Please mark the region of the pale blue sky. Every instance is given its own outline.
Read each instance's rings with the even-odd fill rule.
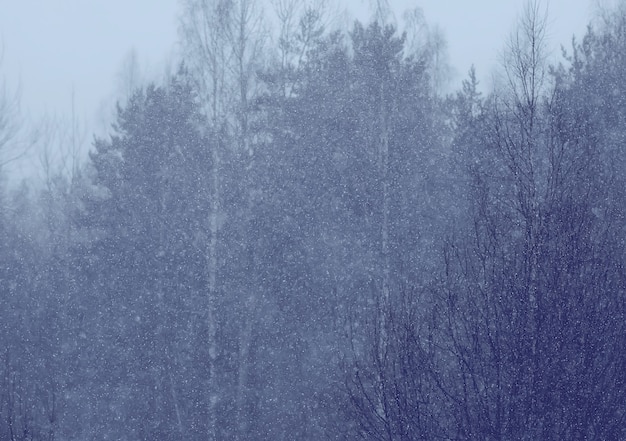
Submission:
[[[21,83],[22,107],[34,117],[44,112],[67,113],[70,108],[72,87],[75,92],[76,110],[89,124],[95,124],[103,102],[111,102],[115,93],[116,76],[124,59],[133,48],[137,51],[141,63],[149,70],[161,70],[166,60],[172,58],[177,35],[178,0],[0,0],[0,35],[4,43],[4,61],[1,67],[11,86]],[[449,59],[456,73],[452,85],[457,84],[474,62],[483,81],[487,82],[506,38],[513,28],[517,17],[524,5],[525,0],[390,0],[399,18],[402,11],[418,6],[422,8],[429,25],[439,27],[447,38]],[[556,49],[561,42],[568,45],[573,33],[582,36],[596,0],[551,0],[549,6],[552,40]],[[366,10],[369,0],[345,0],[345,6],[361,19],[366,21],[370,15]]]

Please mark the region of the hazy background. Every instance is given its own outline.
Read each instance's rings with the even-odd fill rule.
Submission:
[[[159,75],[167,61],[175,59],[179,8],[179,0],[120,0],[94,1],[74,0],[22,1],[0,0],[0,35],[3,41],[4,57],[2,68],[10,88],[21,87],[22,109],[33,117],[45,112],[70,112],[73,90],[76,112],[91,126],[98,126],[118,92],[116,82],[124,62],[134,50],[142,69],[149,75]],[[474,62],[482,83],[487,83],[505,40],[524,4],[524,0],[423,0],[419,1],[391,0],[397,21],[401,22],[403,11],[420,7],[428,24],[441,30],[447,42],[449,59],[453,68],[451,88],[455,88]],[[572,34],[582,35],[587,21],[597,2],[593,0],[553,0],[549,2],[550,30],[555,54],[559,54],[558,46],[563,43],[568,47]],[[369,0],[347,0],[339,3],[345,6],[347,14],[365,21],[370,17]]]

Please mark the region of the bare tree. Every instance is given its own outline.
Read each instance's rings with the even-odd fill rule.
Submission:
[[[138,52],[134,48],[128,52],[123,61],[117,76],[118,85],[121,98],[125,100],[131,97],[134,92],[145,82],[144,74],[141,68]]]
[[[310,0],[305,2],[294,0],[272,0],[274,14],[278,22],[277,46],[279,55],[281,89],[284,97],[292,97],[293,87],[297,80],[297,74],[308,58],[309,53],[314,47],[316,42],[331,25],[333,13],[329,4],[328,0]]]
[[[20,98],[19,87],[16,92],[12,93],[7,90],[6,79],[2,78],[0,81],[0,168],[24,156],[25,150],[15,143],[21,127],[20,110]],[[4,51],[4,47],[0,45],[0,68],[2,65]]]
[[[369,351],[355,365],[349,388],[353,411],[364,439],[566,439],[619,438],[623,433],[624,406],[613,399],[624,389],[621,350],[625,311],[623,295],[623,245],[609,238],[623,235],[620,219],[624,215],[606,207],[607,184],[616,185],[597,172],[607,166],[600,160],[597,137],[565,86],[550,81],[545,61],[545,19],[537,2],[530,2],[510,42],[505,59],[505,87],[470,114],[465,124],[481,126],[466,130],[473,156],[468,168],[470,219],[457,236],[443,243],[443,269],[426,288],[410,296],[416,303],[398,303],[384,307],[385,320],[375,320],[370,329]],[[389,338],[384,346],[375,344],[385,332]],[[468,87],[466,98],[471,99],[475,91]]]
[[[473,171],[472,205],[473,219],[466,244],[449,246],[446,250],[446,284],[440,291],[439,322],[444,336],[444,351],[453,355],[450,371],[440,382],[445,395],[451,397],[454,421],[459,430],[456,435],[468,439],[536,438],[549,439],[588,439],[612,433],[617,418],[611,406],[596,400],[596,394],[612,396],[601,384],[623,384],[615,369],[622,361],[606,358],[592,349],[596,344],[612,346],[613,334],[622,332],[623,303],[615,294],[623,282],[620,270],[622,252],[607,239],[621,228],[593,217],[592,211],[604,198],[606,184],[598,178],[599,163],[595,135],[581,128],[589,123],[562,97],[568,93],[549,80],[546,62],[546,19],[537,1],[528,3],[518,29],[511,38],[504,59],[505,83],[487,108],[484,119],[487,128],[482,141],[486,149],[477,149],[478,165]]]
[[[183,51],[189,67],[205,105],[212,124],[216,127],[225,124],[230,125],[237,124],[238,137],[245,136],[247,129],[249,101],[254,95],[256,87],[255,75],[259,65],[266,38],[266,32],[263,17],[258,0],[185,0],[180,29]]]
[[[86,128],[81,122],[76,113],[74,94],[72,89],[70,114],[67,118],[55,116],[46,116],[39,122],[37,132],[37,160],[44,184],[47,189],[51,190],[55,180],[65,180],[70,185],[75,184],[80,177],[83,159],[86,148]]]
[[[219,349],[216,341],[217,327],[216,299],[220,289],[218,251],[220,244],[220,229],[219,220],[223,214],[221,189],[223,176],[223,159],[225,154],[238,159],[238,166],[247,171],[243,176],[251,176],[256,153],[251,142],[250,124],[252,112],[250,104],[258,93],[259,84],[255,76],[259,69],[266,37],[263,15],[258,0],[186,0],[180,27],[183,47],[192,76],[201,95],[212,131],[217,134],[217,142],[212,151],[212,187],[208,196],[212,200],[211,214],[208,220],[210,235],[207,244],[209,344],[211,378],[209,388],[210,439],[216,439],[215,419],[219,394],[216,379],[216,361]],[[257,299],[253,293],[243,301],[247,313],[245,322],[240,325],[238,376],[237,380],[236,403],[240,432],[244,433],[248,418],[243,414],[245,406],[244,400],[249,374],[249,362],[252,339],[252,328],[255,321]],[[235,141],[236,148],[234,152],[225,150],[231,139]],[[250,190],[250,182],[241,182],[245,192]]]
[[[184,14],[180,26],[185,54],[191,67],[196,87],[200,94],[212,125],[217,129],[224,124],[227,114],[227,86],[227,66],[230,60],[226,42],[227,20],[228,15],[227,2],[187,0],[184,4]],[[207,308],[209,357],[208,364],[209,374],[208,395],[208,440],[217,440],[217,408],[219,397],[216,360],[218,355],[216,298],[218,294],[218,263],[217,254],[219,229],[218,222],[221,210],[221,160],[220,143],[212,149],[212,167],[211,212],[209,221],[210,233],[207,244],[208,296]]]

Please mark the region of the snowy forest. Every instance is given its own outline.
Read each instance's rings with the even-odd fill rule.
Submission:
[[[486,92],[472,69],[457,91],[442,92],[445,76],[440,41],[418,19],[398,27],[380,6],[369,23],[354,22],[350,29],[333,29],[326,1],[276,0],[266,9],[256,0],[180,0],[180,61],[165,80],[136,85],[118,102],[115,120],[105,136],[95,135],[86,160],[77,162],[72,137],[67,137],[63,164],[46,163],[44,184],[3,185],[0,215],[0,440],[81,440],[611,440],[626,439],[626,153],[626,30],[626,2],[593,19],[585,34],[565,43],[557,62],[548,56],[549,19],[540,1],[521,7],[518,26],[502,47],[501,78]],[[0,100],[0,147],[8,152],[17,135],[10,90]]]

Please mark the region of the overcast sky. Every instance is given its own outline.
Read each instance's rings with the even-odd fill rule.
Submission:
[[[0,34],[4,48],[3,70],[10,87],[21,84],[22,106],[33,118],[44,112],[55,113],[69,113],[73,89],[78,114],[91,124],[95,124],[104,102],[111,104],[115,91],[116,77],[125,58],[134,48],[143,67],[148,70],[159,71],[167,59],[173,60],[177,33],[178,0],[0,0]],[[429,25],[439,27],[447,40],[449,59],[456,73],[452,84],[458,84],[473,62],[483,83],[487,82],[505,41],[524,5],[525,0],[390,0],[399,18],[405,9],[421,7]],[[551,0],[549,4],[551,38],[555,48],[562,43],[569,45],[572,33],[582,37],[595,0]],[[366,21],[370,14],[365,10],[370,0],[345,0],[345,4],[356,17]]]

